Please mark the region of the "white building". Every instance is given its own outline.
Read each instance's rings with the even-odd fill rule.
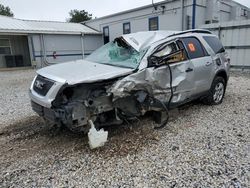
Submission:
[[[62,62],[84,58],[84,55],[87,55],[103,44],[102,39],[102,35],[101,33],[81,24],[60,22],[42,21],[23,20],[2,16],[0,16],[0,68],[7,67],[11,67],[30,66],[34,64],[39,68],[48,65]]]
[[[234,67],[245,69],[246,68],[250,69],[250,60],[249,62],[250,56],[250,19],[246,20],[241,20],[233,21],[218,23],[209,24],[201,26],[201,28],[209,30],[219,37],[230,57],[231,61],[231,66]]]
[[[249,8],[242,5],[234,1],[230,0],[167,0],[160,2],[153,5],[152,4],[114,14],[84,22],[84,24],[90,27],[103,33],[103,37],[104,43],[114,39],[114,38],[123,34],[134,32],[152,30],[185,30],[189,29],[196,28],[204,24],[207,24],[221,22],[235,20],[244,20],[250,18],[250,14]]]

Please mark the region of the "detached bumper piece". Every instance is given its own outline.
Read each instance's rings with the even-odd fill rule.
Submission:
[[[55,110],[49,109],[51,108],[46,108],[32,101],[31,100],[31,105],[33,110],[40,116],[42,116],[47,119],[51,121],[56,121],[56,115],[54,111]]]

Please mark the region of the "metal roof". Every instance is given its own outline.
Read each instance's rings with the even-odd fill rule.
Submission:
[[[131,9],[115,13],[101,17],[97,18],[82,22],[84,24],[90,23],[93,22],[104,19],[112,17],[121,15],[137,11],[152,7],[153,7],[152,3],[147,5],[146,5]],[[240,6],[244,7],[249,10],[250,10],[249,7],[246,6],[239,3],[234,0],[229,0],[225,2],[222,1],[222,3],[227,3],[236,4]],[[164,0],[156,3],[154,3],[154,6],[157,6],[162,4],[169,3],[176,1],[177,0]]]
[[[27,34],[31,33],[50,34],[98,34],[102,34],[101,33],[93,29],[79,23],[55,22],[57,21],[46,21],[26,20],[17,19],[13,18],[4,16],[0,16],[0,33],[16,33]]]
[[[129,13],[141,10],[148,8],[153,7],[152,3],[147,5],[146,5],[131,9],[115,13],[101,17],[97,18],[82,22],[82,23],[86,24],[84,23],[90,23],[95,21],[104,19],[120,15]],[[162,4],[169,3],[177,0],[164,0],[156,3],[154,3],[154,6],[157,6]]]

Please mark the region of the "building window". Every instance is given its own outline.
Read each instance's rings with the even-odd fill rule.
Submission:
[[[130,22],[126,22],[128,23],[123,23],[123,34],[127,34],[131,33],[131,31]]]
[[[158,17],[152,17],[154,18],[149,18],[149,31],[154,31],[159,29],[159,22]]]
[[[212,22],[210,20],[206,20],[205,23],[206,24],[210,24]]]
[[[105,27],[103,27],[103,34],[104,40],[104,44],[108,43],[110,41],[109,32],[109,27],[107,26]]]
[[[11,50],[10,41],[9,39],[0,39],[0,54],[10,55],[11,54]]]
[[[247,9],[242,8],[241,11],[241,16],[243,16],[247,17],[248,16]]]

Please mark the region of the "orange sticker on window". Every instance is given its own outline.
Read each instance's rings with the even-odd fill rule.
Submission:
[[[193,43],[189,43],[188,45],[189,49],[191,52],[195,52],[196,50],[196,49]]]

